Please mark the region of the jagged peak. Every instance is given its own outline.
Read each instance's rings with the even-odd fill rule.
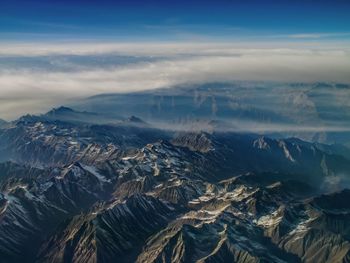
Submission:
[[[127,122],[140,123],[145,123],[142,119],[133,115],[126,119]]]
[[[17,124],[22,124],[35,123],[43,120],[41,119],[43,118],[38,117],[40,116],[29,114],[27,114],[22,116],[14,122]]]
[[[260,149],[262,149],[266,150],[270,149],[270,147],[269,143],[265,137],[264,136],[260,136],[258,139],[254,140],[253,145],[253,147]]]
[[[197,132],[199,133],[194,132],[190,132],[188,133],[181,133],[176,136],[171,142],[175,145],[178,146],[182,146],[188,148],[193,151],[197,151],[205,153],[210,151],[213,150],[213,142],[208,133],[202,132]]]
[[[57,114],[70,113],[72,113],[77,112],[71,108],[63,106],[61,106],[57,108],[54,108],[45,114],[45,115],[49,116]]]

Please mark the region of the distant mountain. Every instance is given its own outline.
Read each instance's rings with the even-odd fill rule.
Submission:
[[[72,122],[85,123],[101,124],[110,123],[116,122],[121,120],[121,119],[115,116],[111,117],[104,115],[96,113],[83,111],[77,111],[67,107],[63,107],[55,108],[53,109],[45,114],[46,115],[40,116],[51,120],[55,120]]]
[[[307,147],[308,146],[312,145],[325,152],[330,154],[339,155],[343,156],[350,160],[350,148],[345,146],[341,144],[330,144],[317,143],[311,144],[304,142],[301,140],[297,138],[287,138],[288,142],[301,144]]]
[[[211,134],[203,132],[176,132],[157,129],[150,126],[145,126],[143,121],[135,117],[122,122],[118,125],[89,125],[73,122],[59,122],[35,116],[21,118],[16,124],[10,128],[0,131],[0,142],[2,146],[0,152],[3,160],[13,160],[37,167],[47,167],[60,165],[76,161],[81,161],[91,164],[114,158],[118,159],[129,151],[133,151],[149,143],[154,143],[160,141],[171,141],[171,144],[177,147],[186,148],[193,152],[204,154],[203,159],[209,160],[200,165],[208,166],[208,171],[216,169],[211,177],[217,177],[219,173],[222,178],[247,172],[277,171],[286,173],[301,174],[308,174],[309,178],[320,175],[333,175],[343,173],[350,169],[350,164],[346,158],[340,155],[337,151],[332,152],[330,146],[326,151],[315,144],[294,140],[271,139],[260,135],[226,132],[218,132]],[[196,161],[190,158],[189,162]]]
[[[141,124],[146,124],[146,122],[145,122],[141,119],[135,116],[132,116],[128,118],[124,121],[128,123]]]
[[[326,143],[349,144],[350,118],[350,108],[347,102],[350,100],[349,85],[329,83],[316,83],[312,84],[304,83],[297,84],[279,83],[266,83],[235,82],[233,83],[210,83],[199,85],[178,86],[149,91],[118,94],[103,94],[86,99],[74,104],[76,108],[100,113],[117,114],[124,117],[132,115],[138,116],[147,122],[156,124],[160,127],[166,127],[187,130],[199,127],[208,131],[214,129],[224,131],[246,132],[259,133],[276,137],[297,137],[305,140]]]

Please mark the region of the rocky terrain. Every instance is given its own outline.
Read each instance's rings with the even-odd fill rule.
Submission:
[[[350,164],[347,147],[307,142],[295,138],[280,139],[254,134],[216,131],[212,132],[183,132],[159,129],[136,117],[115,119],[111,117],[99,118],[97,113],[81,112],[62,107],[40,116],[25,116],[2,127],[0,133],[0,261],[5,263],[20,262],[72,262],[76,263],[121,262],[343,262],[350,262],[350,190],[346,189],[350,174]]]

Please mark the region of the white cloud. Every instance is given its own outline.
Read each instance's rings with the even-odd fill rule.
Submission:
[[[227,43],[141,43],[135,44],[123,43],[119,44],[109,43],[81,44],[62,43],[60,44],[0,44],[0,64],[6,65],[0,68],[0,117],[7,118],[13,118],[25,113],[39,112],[75,99],[102,93],[136,91],[163,87],[186,83],[203,83],[213,81],[258,80],[310,82],[317,81],[350,82],[350,51],[344,47],[336,48],[336,44],[330,45],[312,44],[292,44],[264,43],[260,44],[242,43],[231,44]],[[18,57],[33,57],[75,55],[84,56],[91,55],[98,56],[118,53],[120,55],[159,57],[153,61],[140,60],[134,63],[110,67],[106,67],[103,63],[87,65],[76,71],[48,70],[41,70],[29,65],[20,68],[6,67],[7,56]]]
[[[328,38],[341,37],[345,37],[350,35],[350,33],[346,32],[342,33],[306,33],[296,34],[286,35],[290,38],[299,39],[311,39]]]

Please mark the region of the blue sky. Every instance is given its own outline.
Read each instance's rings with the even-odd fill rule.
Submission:
[[[213,1],[204,0],[200,1],[115,1],[101,0],[97,1],[57,0],[0,0],[0,28],[1,40],[26,40],[49,39],[59,40],[72,39],[106,39],[129,40],[174,40],[210,38],[217,39],[260,38],[281,38],[291,35],[296,38],[311,38],[348,39],[350,30],[350,1],[335,0],[331,1],[314,1],[308,0],[298,1],[270,1],[235,1],[231,0]]]

